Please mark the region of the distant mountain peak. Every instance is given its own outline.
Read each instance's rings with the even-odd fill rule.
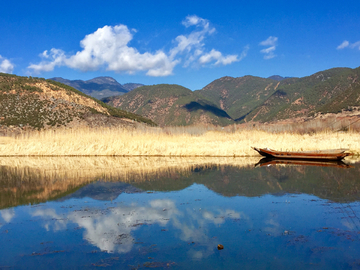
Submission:
[[[223,76],[225,77],[221,77],[220,80],[230,80],[234,79],[234,77],[228,76]]]
[[[144,86],[144,84],[136,83],[126,83],[122,85],[123,87],[129,91],[133,90],[139,87]]]
[[[272,79],[277,81],[281,81],[289,78],[294,78],[292,77],[283,77],[279,75],[273,75],[269,77],[268,78],[268,79]]]
[[[279,75],[273,75],[269,77],[268,78],[268,79],[272,79],[277,81],[281,81],[285,79],[285,78]]]
[[[121,95],[130,91],[138,87],[143,86],[143,84],[135,83],[129,83],[122,85],[113,78],[108,76],[101,76],[85,81],[81,80],[69,80],[59,77],[50,78],[52,80],[57,81],[73,87],[78,90],[82,92],[98,99],[106,98],[107,97]]]
[[[114,78],[107,76],[98,76],[100,77],[96,77],[90,80],[85,81],[88,82],[90,82],[100,84],[106,83],[115,84],[121,85],[121,84],[117,82]]]

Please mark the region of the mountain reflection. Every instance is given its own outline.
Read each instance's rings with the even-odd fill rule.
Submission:
[[[112,200],[116,198],[122,193],[132,193],[148,191],[170,191],[181,190],[196,183],[203,185],[217,193],[226,196],[245,196],[249,197],[260,196],[267,194],[302,193],[312,194],[318,197],[335,201],[355,201],[360,199],[360,193],[359,164],[354,163],[350,169],[345,169],[336,167],[296,166],[265,166],[258,168],[253,167],[258,162],[258,158],[159,158],[120,158],[104,157],[86,158],[82,157],[52,158],[27,158],[0,158],[0,209],[27,204],[35,204],[52,200],[61,200],[67,198],[77,198],[90,197],[97,200]]]
[[[34,217],[41,217],[45,229],[49,231],[56,231],[67,230],[70,224],[84,230],[83,238],[93,245],[97,246],[102,251],[120,253],[127,253],[132,249],[136,241],[132,233],[143,226],[158,225],[163,228],[171,226],[180,232],[178,236],[182,241],[189,242],[195,242],[201,246],[210,246],[206,251],[193,251],[193,257],[200,258],[208,255],[213,252],[214,242],[211,246],[209,243],[215,241],[206,234],[206,227],[210,224],[218,225],[224,223],[226,219],[239,219],[245,215],[230,209],[219,210],[194,211],[194,209],[187,208],[182,211],[177,208],[174,201],[170,199],[158,199],[149,201],[147,205],[143,206],[135,205],[128,205],[117,207],[111,207],[106,210],[92,209],[84,209],[63,215],[58,214],[54,209],[38,209],[30,214]]]

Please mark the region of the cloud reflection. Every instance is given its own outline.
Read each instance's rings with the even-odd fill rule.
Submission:
[[[13,208],[10,209],[0,210],[0,214],[2,218],[6,223],[10,223],[10,221],[14,218],[15,214],[15,212]],[[4,225],[0,223],[0,228]]]
[[[45,221],[44,226],[47,231],[50,231],[51,229],[51,225],[54,224],[52,228],[54,231],[65,230],[67,226],[67,220],[56,213],[54,209],[47,209],[43,210],[36,210],[32,215],[32,216],[37,217],[46,218]],[[56,220],[56,222],[54,222],[51,221]]]
[[[15,213],[14,209],[4,209],[6,210],[2,210],[0,211],[1,215],[5,222],[9,223],[15,215]]]
[[[175,205],[175,201],[168,199],[158,199],[149,201],[148,205],[142,206],[135,204],[105,209],[85,209],[78,211],[73,211],[69,214],[61,215],[57,214],[54,209],[37,210],[32,213],[32,216],[42,217],[45,221],[43,225],[46,230],[51,230],[56,231],[69,229],[68,224],[76,224],[77,227],[84,229],[83,238],[103,251],[121,253],[127,253],[132,249],[135,242],[132,232],[147,224],[157,224],[163,227],[172,225],[175,229],[175,235],[183,241],[188,242],[196,242],[197,246],[205,246],[206,251],[199,251],[194,248],[189,251],[191,257],[197,259],[210,255],[213,251],[214,244],[215,239],[208,235],[208,224],[218,225],[224,223],[226,218],[239,218],[245,215],[233,210],[215,210],[197,211],[187,208],[180,212]]]
[[[262,230],[273,235],[281,235],[283,231],[281,226],[278,220],[278,215],[274,213],[269,213],[268,215],[268,219],[265,220],[265,224],[269,226],[266,227]]]

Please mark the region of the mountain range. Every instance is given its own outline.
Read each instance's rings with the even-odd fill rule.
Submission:
[[[143,84],[135,83],[127,83],[123,85],[117,82],[114,78],[110,77],[97,77],[90,80],[85,81],[81,80],[70,80],[59,77],[55,77],[50,79],[65,84],[74,88],[82,92],[95,98],[100,99],[105,98],[110,96],[121,95],[130,91],[138,87],[143,86]]]
[[[162,126],[173,125],[185,125],[207,123],[224,126],[228,124],[254,121],[259,122],[266,122],[301,117],[313,117],[317,115],[347,111],[357,114],[360,103],[360,68],[334,68],[316,73],[312,75],[300,78],[284,78],[280,76],[274,76],[267,78],[262,78],[253,76],[233,77],[226,76],[213,81],[200,90],[193,91],[178,85],[170,85],[162,84],[150,86],[142,86],[120,96],[114,96],[103,99],[104,102],[112,106],[147,117]]]
[[[162,126],[169,125],[186,125],[202,123],[208,123],[224,125],[228,125],[233,122],[230,116],[211,101],[184,87],[178,85],[160,84],[161,85],[143,86],[133,90],[125,95],[106,98],[101,100],[112,106],[141,115],[152,120]]]
[[[110,77],[98,77],[88,81],[75,80],[71,81],[59,77],[47,80],[40,78],[24,77],[0,73],[0,134],[4,126],[28,127],[39,129],[56,126],[67,126],[86,120],[88,125],[100,125],[119,122],[117,119],[129,119],[154,125],[167,126],[179,126],[199,124],[209,124],[225,126],[236,123],[251,122],[270,122],[288,119],[317,117],[326,114],[335,114],[360,115],[360,67],[355,69],[347,68],[335,68],[318,72],[312,75],[300,78],[285,78],[277,75],[266,78],[253,76],[233,77],[226,76],[215,80],[200,90],[192,91],[182,86],[173,84],[162,84],[147,86],[139,84],[129,84],[121,85],[114,79]],[[106,93],[118,93],[114,96],[106,97],[101,101],[86,94],[90,93],[94,96],[102,96]],[[79,89],[67,85],[71,83]]]

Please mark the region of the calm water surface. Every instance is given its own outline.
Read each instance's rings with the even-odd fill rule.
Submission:
[[[138,174],[132,177],[94,175],[89,174],[74,176],[69,173],[42,175],[30,166],[0,166],[0,269],[79,269],[83,268],[106,269],[143,269],[147,268],[176,269],[360,269],[360,163],[354,163],[349,167],[300,165],[267,165],[260,167],[232,165],[219,165],[193,166],[189,169],[174,169],[153,174]],[[218,250],[219,244],[223,245],[224,249]]]

